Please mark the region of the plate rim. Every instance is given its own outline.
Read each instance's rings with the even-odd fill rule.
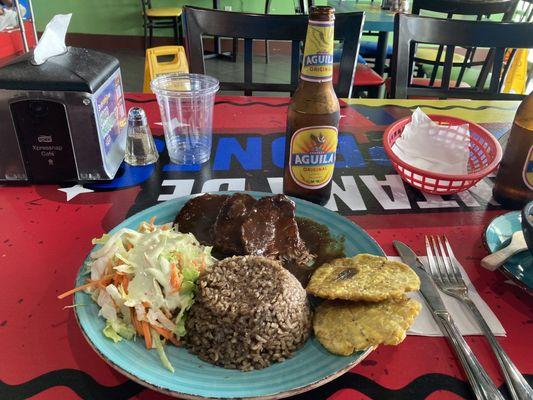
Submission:
[[[79,321],[77,313],[75,313],[76,321],[81,331],[83,336],[89,345],[101,359],[114,369],[129,379],[145,387],[160,393],[176,398],[192,400],[273,400],[285,398],[306,392],[321,386],[348,372],[352,368],[362,362],[376,347],[371,347],[364,351],[359,358],[343,368],[327,376],[306,385],[287,390],[261,396],[243,397],[215,397],[195,395],[161,387],[141,379],[123,369],[108,358],[91,342]]]
[[[506,277],[511,279],[518,287],[533,297],[533,287],[527,285],[510,271],[507,266],[507,261],[501,267],[497,269],[500,273]],[[511,210],[503,213],[497,216],[490,220],[483,231],[482,240],[485,247],[490,254],[492,254],[495,252],[490,248],[487,237],[487,232],[495,222],[497,220],[506,216],[510,214],[515,214],[520,215],[520,210]]]
[[[211,397],[186,393],[162,387],[140,378],[127,371],[107,357],[90,339],[87,333],[81,323],[78,313],[78,309],[74,306],[74,313],[77,324],[85,340],[97,355],[111,367],[129,379],[143,386],[158,392],[177,398],[181,398],[195,400],[229,400],[233,399],[246,400],[271,400],[284,398],[307,392],[323,385],[346,373],[355,366],[362,362],[377,346],[372,346],[362,352],[358,358],[340,369],[324,377],[304,385],[274,393],[257,396],[221,397]],[[242,193],[251,195],[256,197],[271,196],[275,195],[275,193],[245,190],[241,191],[230,190],[232,191],[218,191],[194,193],[186,196],[182,196],[155,204],[136,213],[126,218],[114,226],[108,233],[118,230],[118,226],[141,213],[150,213],[164,204],[179,203],[185,199],[189,200],[207,193],[225,195],[237,193]],[[344,216],[323,206],[298,198],[291,196],[286,196],[297,204],[301,202],[313,208],[324,209],[348,221],[359,231],[365,234],[369,240],[380,252],[379,256],[386,256],[385,252],[373,237],[357,224]],[[95,247],[94,245],[90,250],[76,274],[74,283],[74,287],[83,271],[86,260]],[[75,296],[73,296],[73,303],[75,303]]]

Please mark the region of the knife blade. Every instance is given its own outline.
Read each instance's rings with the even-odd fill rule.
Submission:
[[[411,267],[418,276],[420,280],[420,292],[426,301],[432,313],[438,312],[443,313],[448,313],[448,312],[441,298],[437,287],[430,276],[424,269],[422,263],[419,261],[417,256],[412,249],[405,244],[399,241],[393,241],[393,244],[400,256],[403,262]]]

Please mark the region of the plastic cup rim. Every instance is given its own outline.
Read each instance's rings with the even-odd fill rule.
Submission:
[[[168,74],[164,74],[157,77],[152,80],[150,85],[152,90],[158,97],[161,96],[177,98],[186,98],[209,95],[216,93],[219,89],[219,80],[209,75],[189,73],[170,73]],[[174,78],[179,79],[188,78],[192,80],[201,80],[206,81],[211,84],[209,87],[197,90],[178,90],[166,89],[161,87],[161,82],[170,78]]]

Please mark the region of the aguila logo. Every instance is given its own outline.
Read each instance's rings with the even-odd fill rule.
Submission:
[[[328,151],[326,138],[321,132],[318,137],[313,134],[310,134],[311,141],[309,150],[304,153],[297,153],[293,154],[293,166],[312,166],[329,165],[335,163],[335,151]]]
[[[317,54],[313,54],[305,56],[305,66],[319,66],[328,65],[333,63],[333,55],[327,52],[318,52]]]

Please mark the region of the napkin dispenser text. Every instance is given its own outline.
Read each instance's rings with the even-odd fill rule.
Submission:
[[[124,157],[127,125],[127,118],[119,62],[115,57],[91,50],[69,47],[66,53],[51,58],[41,65],[32,65],[32,52],[19,57],[0,69],[0,172],[0,181],[58,182],[108,180],[114,177]]]

